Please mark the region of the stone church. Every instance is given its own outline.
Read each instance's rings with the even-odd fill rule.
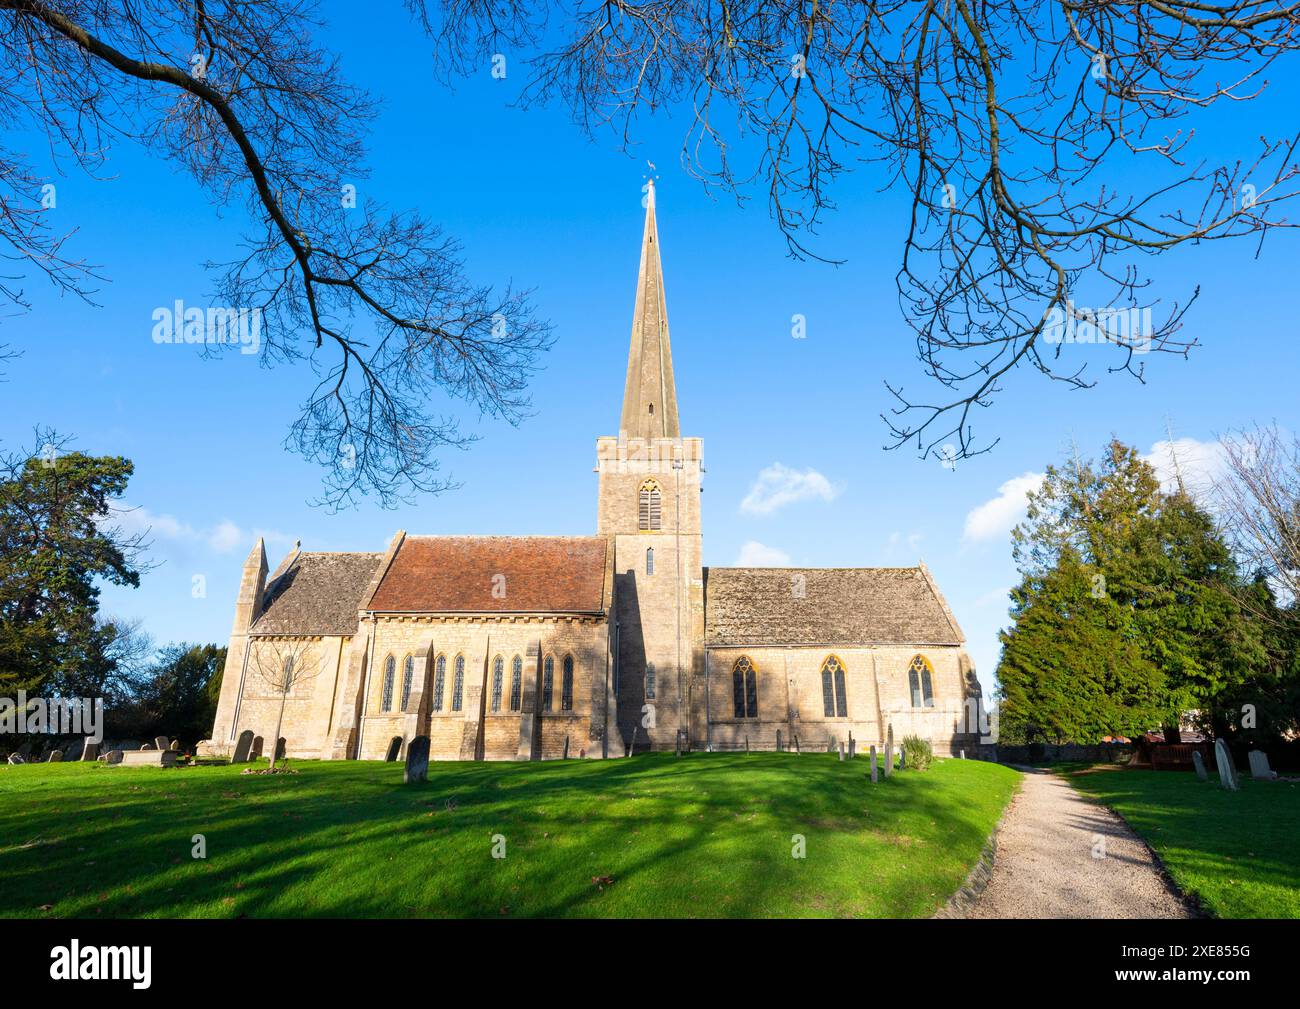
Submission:
[[[414,736],[429,735],[434,759],[523,760],[618,756],[650,749],[826,749],[852,737],[864,746],[916,733],[942,754],[975,745],[967,713],[980,691],[959,626],[927,568],[723,568],[702,566],[702,439],[682,436],[674,379],[653,183],[648,194],[619,435],[596,439],[597,512],[594,536],[445,536],[396,533],[382,552],[341,553],[293,551],[271,572],[260,540],[245,562],[215,723],[206,752],[229,752],[242,731],[282,740],[289,757],[373,760],[399,756]]]

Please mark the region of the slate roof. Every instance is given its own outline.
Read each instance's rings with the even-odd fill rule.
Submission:
[[[925,566],[909,568],[707,568],[705,575],[705,642],[707,646],[746,645],[962,644],[965,638]],[[795,591],[800,579],[804,593],[801,598]]]
[[[602,613],[608,606],[606,576],[608,544],[604,537],[406,536],[367,608],[378,612],[557,613]]]
[[[365,593],[383,556],[379,553],[344,553],[302,552],[292,559],[286,570],[268,583],[264,600],[264,611],[252,628],[254,634],[293,634],[352,635],[357,631],[358,611],[364,602]]]

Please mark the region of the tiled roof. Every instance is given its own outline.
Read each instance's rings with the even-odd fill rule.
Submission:
[[[890,643],[962,644],[964,637],[926,568],[706,568],[705,591],[706,645],[836,645]]]
[[[380,553],[315,553],[303,552],[294,557],[285,571],[268,584],[263,612],[253,627],[253,633],[345,635],[355,634],[358,623],[358,612],[367,588],[382,557]]]
[[[382,612],[492,612],[599,613],[607,609],[606,562],[607,541],[602,537],[406,536],[367,608]]]

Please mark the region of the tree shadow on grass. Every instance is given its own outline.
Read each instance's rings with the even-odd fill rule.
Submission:
[[[62,806],[80,801],[83,807],[33,825],[30,803],[14,802],[13,790],[0,790],[0,855],[9,882],[0,909],[5,916],[32,914],[49,902],[55,915],[156,916],[539,916],[928,914],[960,883],[1002,807],[988,782],[948,780],[953,772],[899,775],[872,786],[860,766],[824,755],[696,755],[530,764],[431,763],[428,783],[403,787],[400,767],[373,763],[297,764],[299,776],[243,776],[228,767],[174,771],[102,769],[88,781],[48,782],[38,791]],[[193,834],[204,834],[209,858],[190,858]],[[807,858],[792,858],[792,836],[805,835]],[[505,859],[491,857],[497,836],[505,841]],[[46,842],[23,848],[32,835]]]

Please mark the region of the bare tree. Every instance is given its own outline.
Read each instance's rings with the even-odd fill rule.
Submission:
[[[271,742],[270,769],[275,770],[278,756],[278,746],[287,699],[296,687],[315,678],[319,671],[319,663],[309,642],[298,639],[264,638],[257,640],[254,652],[253,667],[259,678],[279,699],[276,727]]]
[[[1300,438],[1285,435],[1273,424],[1241,432],[1222,440],[1227,464],[1227,474],[1215,486],[1221,513],[1232,537],[1236,551],[1247,566],[1265,575],[1285,606],[1300,600]]]
[[[251,227],[238,257],[219,265],[217,301],[223,308],[261,312],[263,362],[307,361],[318,379],[287,439],[290,447],[326,468],[324,500],[335,507],[372,492],[386,505],[415,491],[441,491],[438,450],[470,441],[453,418],[433,416],[428,405],[437,391],[515,423],[527,413],[526,384],[550,338],[522,292],[481,287],[465,276],[457,242],[415,213],[393,213],[372,200],[351,201],[345,188],[366,178],[361,139],[374,110],[368,96],[341,79],[336,57],[313,42],[319,26],[311,0],[64,0],[0,0],[0,121],[8,128],[37,127],[47,133],[52,148],[92,174],[104,163],[115,139],[128,138],[190,171],[217,206],[242,203]],[[94,271],[64,251],[68,235],[52,232],[41,206],[41,182],[24,156],[0,147],[0,238],[14,267],[0,276],[0,297],[25,305],[21,279],[35,269],[61,289],[90,297]]]
[[[1197,292],[1154,298],[1139,262],[1184,244],[1248,236],[1260,241],[1274,227],[1289,226],[1277,206],[1296,194],[1295,134],[1260,139],[1256,149],[1207,158],[1193,146],[1189,117],[1215,104],[1249,101],[1263,91],[1265,70],[1300,47],[1300,5],[1260,0],[1147,4],[1094,0],[944,0],[719,2],[595,0],[527,6],[515,0],[408,1],[440,44],[445,66],[480,68],[491,54],[546,43],[533,58],[524,101],[562,100],[587,131],[610,127],[626,147],[635,144],[639,116],[683,105],[688,123],[681,162],[706,185],[743,198],[752,185],[762,189],[792,255],[830,258],[811,246],[837,178],[863,160],[881,164],[885,185],[903,188],[911,203],[900,237],[899,297],[925,374],[937,384],[937,398],[916,397],[889,383],[897,404],[885,417],[893,442],[950,457],[984,452],[993,444],[973,437],[972,414],[990,404],[1011,372],[1022,365],[1073,388],[1091,385],[1095,349],[1070,345],[1068,327],[1086,327],[1091,340],[1111,345],[1101,360],[1142,380],[1146,352],[1186,354],[1196,341],[1180,335],[1185,311]]]

